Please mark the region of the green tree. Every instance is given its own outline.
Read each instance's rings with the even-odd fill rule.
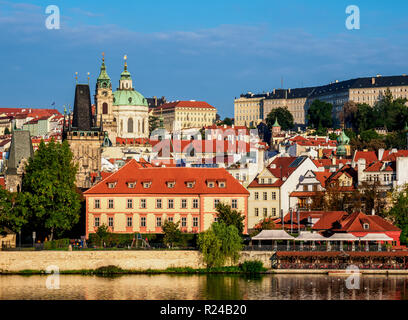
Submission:
[[[227,117],[222,121],[221,121],[220,125],[225,125],[230,126],[234,124],[233,119],[232,119],[228,117]]]
[[[106,224],[103,224],[99,226],[96,232],[96,234],[99,238],[101,242],[101,247],[103,246],[103,242],[106,241],[110,233],[109,228]]]
[[[48,235],[48,239],[52,240],[55,234],[59,236],[65,231],[70,230],[79,220],[79,213],[81,208],[80,197],[75,185],[75,178],[78,166],[74,164],[72,159],[73,155],[66,140],[61,144],[51,141],[47,145],[42,141],[39,148],[28,162],[22,184],[22,195],[19,205],[25,207],[30,214],[28,219],[31,227],[36,228],[37,231],[42,231]]]
[[[294,126],[294,119],[292,114],[288,109],[287,107],[279,107],[274,109],[267,115],[266,122],[269,129],[272,129],[272,127],[276,120],[277,118],[279,125],[280,125],[282,130],[289,130],[293,128]]]
[[[364,142],[369,142],[374,139],[381,139],[381,137],[375,130],[371,129],[361,132],[360,137],[360,139]]]
[[[11,133],[8,127],[6,127],[4,133],[6,135],[10,134]]]
[[[329,134],[329,139],[332,140],[336,140],[338,137],[334,132]]]
[[[154,130],[158,128],[160,123],[159,121],[159,117],[151,115],[148,120],[149,122],[149,133],[151,134]]]
[[[26,216],[23,211],[18,211],[15,206],[16,202],[18,202],[19,194],[14,194],[14,195],[7,190],[0,186],[0,232],[5,227],[15,232],[20,231],[23,226],[27,223]]]
[[[384,141],[386,145],[387,149],[397,148],[398,149],[406,149],[407,147],[407,133],[404,131],[395,131],[387,134]]]
[[[224,266],[227,263],[236,263],[239,258],[239,253],[242,249],[242,239],[240,236],[236,227],[232,225],[227,225],[221,222],[217,222],[212,224],[210,229],[205,232],[199,234],[197,243],[198,243],[199,248],[203,255],[203,259],[207,266],[207,268]]]
[[[216,207],[218,222],[223,223],[225,223],[227,226],[232,225],[236,227],[240,235],[241,234],[242,234],[244,230],[244,223],[245,217],[242,213],[232,209],[230,205],[224,204],[220,202]]]
[[[182,234],[179,228],[179,221],[176,223],[166,220],[165,221],[162,226],[162,229],[164,233],[164,237],[163,240],[164,244],[168,245],[168,246],[172,247],[181,240]]]
[[[307,112],[307,118],[311,126],[316,129],[323,128],[330,128],[333,126],[333,122],[332,113],[333,105],[329,103],[321,101],[317,99],[312,102]]]
[[[395,191],[393,194],[393,205],[388,212],[388,216],[392,221],[395,225],[401,229],[400,241],[406,245],[408,242],[408,185],[405,185],[401,191]]]

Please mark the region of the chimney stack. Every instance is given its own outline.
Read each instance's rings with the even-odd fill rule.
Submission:
[[[375,79],[373,76],[371,79],[371,84],[374,85],[375,83]]]
[[[376,209],[372,208],[371,215],[374,216],[375,214],[375,210]]]

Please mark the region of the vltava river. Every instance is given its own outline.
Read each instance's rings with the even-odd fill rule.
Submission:
[[[34,299],[105,300],[109,299],[124,300],[153,300],[157,299],[164,300],[170,299],[185,300],[216,300],[220,299],[249,300],[290,300],[306,299],[327,300],[367,300],[408,300],[408,276],[361,276],[360,281],[360,289],[349,290],[346,286],[345,277],[336,277],[324,275],[263,275],[256,279],[235,275],[127,275],[116,277],[108,277],[73,275],[60,275],[59,289],[47,289],[46,285],[47,279],[46,275],[31,276],[3,275],[0,278],[0,300],[17,299]]]

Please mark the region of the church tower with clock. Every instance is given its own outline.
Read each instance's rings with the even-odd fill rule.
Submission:
[[[95,94],[96,114],[96,125],[102,127],[107,133],[110,141],[114,144],[116,143],[117,131],[117,122],[113,112],[113,102],[114,96],[113,96],[111,80],[109,76],[106,71],[104,53],[102,59],[102,64],[100,69],[100,73],[97,79]]]

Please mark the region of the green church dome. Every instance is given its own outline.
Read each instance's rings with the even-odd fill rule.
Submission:
[[[148,107],[147,99],[141,94],[138,92],[134,90],[118,90],[113,93],[114,98],[113,99],[113,105],[118,106],[144,106]]]

